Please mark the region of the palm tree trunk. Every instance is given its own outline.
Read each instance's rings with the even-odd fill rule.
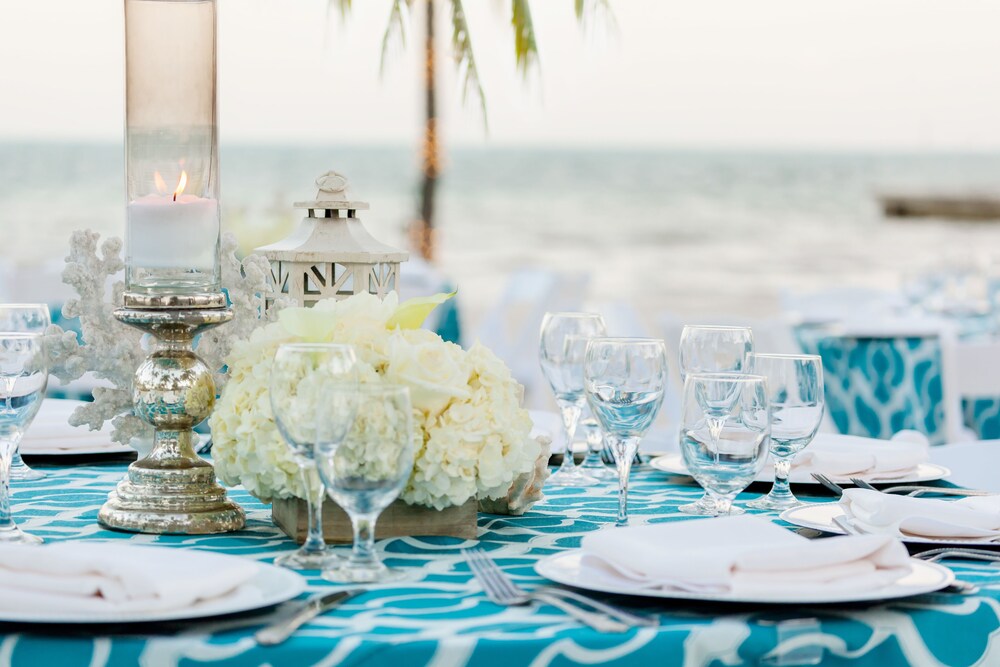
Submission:
[[[426,0],[425,65],[425,123],[422,156],[422,180],[420,198],[420,217],[415,226],[414,233],[415,246],[423,257],[429,261],[434,258],[434,226],[435,198],[440,169],[440,161],[437,128],[435,42],[435,17],[434,0]]]

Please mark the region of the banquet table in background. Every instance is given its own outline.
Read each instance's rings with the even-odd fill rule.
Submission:
[[[182,623],[106,626],[43,626],[0,624],[0,665],[144,665],[159,667],[213,663],[224,665],[372,665],[454,667],[465,665],[655,664],[701,667],[828,665],[907,665],[963,667],[1000,664],[1000,569],[992,565],[949,561],[960,577],[982,587],[978,595],[939,593],[879,604],[800,607],[729,605],[618,597],[613,602],[659,618],[659,628],[638,628],[624,634],[597,634],[548,606],[501,608],[489,602],[471,575],[459,551],[477,542],[445,538],[406,538],[381,542],[389,564],[409,570],[409,581],[374,588],[303,627],[287,642],[271,649],[258,646],[251,635],[259,625],[245,626],[245,618],[200,620]],[[124,471],[123,463],[49,468],[49,478],[16,487],[15,512],[21,526],[52,541],[109,539],[211,550],[267,561],[294,546],[270,522],[268,508],[238,488],[231,494],[249,510],[246,530],[219,536],[151,536],[109,532],[96,525],[97,510]],[[517,582],[529,588],[542,582],[532,566],[542,556],[579,545],[582,535],[614,523],[616,496],[603,486],[589,489],[550,488],[546,499],[523,517],[480,515],[480,543]],[[633,522],[690,520],[674,508],[701,495],[701,488],[644,467],[634,472],[631,496]],[[309,594],[334,588],[310,572]]]

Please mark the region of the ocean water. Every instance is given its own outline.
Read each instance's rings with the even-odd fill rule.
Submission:
[[[649,323],[666,311],[703,320],[717,314],[766,316],[777,312],[780,291],[839,285],[897,286],[901,273],[951,258],[1000,253],[1000,224],[884,220],[874,197],[882,190],[979,192],[1000,190],[1000,155],[745,153],[684,151],[536,150],[510,148],[449,151],[439,197],[440,267],[458,284],[469,331],[501,293],[509,273],[521,267],[544,266],[563,271],[585,271],[591,275],[589,295],[596,300],[624,299],[634,304]],[[254,147],[223,145],[221,152],[223,226],[236,232],[247,249],[281,238],[301,215],[290,204],[315,196],[314,177],[331,167],[350,176],[355,196],[372,204],[362,217],[376,237],[399,246],[404,243],[403,229],[417,203],[417,157],[411,149],[376,147]],[[0,260],[9,265],[32,265],[64,256],[70,231],[84,227],[117,237],[124,234],[123,156],[119,145],[17,144],[0,144]]]

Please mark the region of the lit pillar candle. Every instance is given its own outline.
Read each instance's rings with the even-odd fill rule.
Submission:
[[[218,234],[219,207],[216,199],[198,197],[191,195],[180,194],[175,197],[168,195],[147,195],[129,203],[127,207],[130,256],[131,265],[146,268],[184,268],[211,271],[214,265]]]

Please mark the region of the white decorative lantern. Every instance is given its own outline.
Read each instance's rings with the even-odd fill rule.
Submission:
[[[277,293],[295,299],[300,305],[311,306],[320,300],[329,298],[342,299],[357,293],[368,292],[383,298],[397,287],[400,264],[408,259],[408,253],[376,241],[364,227],[356,212],[369,209],[368,203],[350,200],[346,177],[331,170],[315,180],[319,190],[315,201],[294,203],[295,208],[305,208],[309,212],[294,232],[283,240],[256,250],[269,259]]]

